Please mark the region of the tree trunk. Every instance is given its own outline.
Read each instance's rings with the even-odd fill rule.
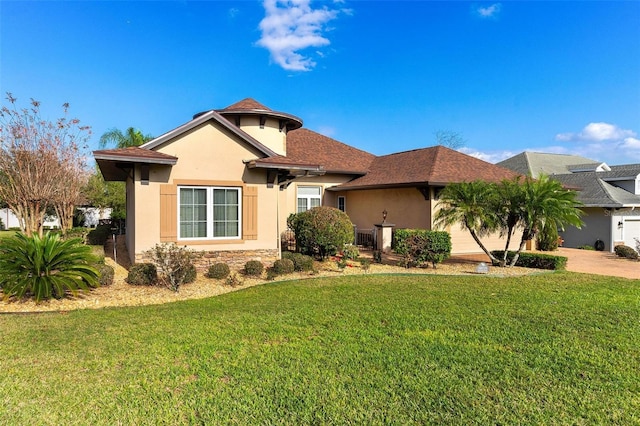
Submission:
[[[491,253],[482,243],[474,231],[469,228],[468,228],[472,237],[479,246],[483,251],[490,259],[492,263],[492,265],[498,265],[499,263],[498,259],[495,258]]]

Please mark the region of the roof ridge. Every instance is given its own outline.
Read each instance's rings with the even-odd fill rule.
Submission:
[[[273,111],[261,103],[250,97],[247,97],[228,106],[220,111],[235,110],[252,110],[269,111]]]

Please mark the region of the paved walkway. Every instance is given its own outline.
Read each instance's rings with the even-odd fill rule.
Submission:
[[[620,277],[634,279],[640,279],[640,262],[618,257],[615,253],[566,248],[559,248],[557,254],[568,257],[567,268],[568,271]]]
[[[568,258],[566,270],[573,272],[586,273],[599,275],[620,277],[632,279],[640,279],[640,262],[618,257],[615,253],[567,248],[561,247],[554,253]],[[487,255],[482,254],[475,255],[452,256],[451,261],[488,261]]]

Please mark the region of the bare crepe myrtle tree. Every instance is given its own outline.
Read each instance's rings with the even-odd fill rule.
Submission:
[[[69,103],[63,104],[63,116],[54,121],[43,119],[40,113],[40,102],[31,99],[29,108],[18,108],[17,99],[7,92],[6,99],[10,105],[0,108],[0,196],[18,217],[22,229],[29,236],[35,233],[42,235],[44,218],[48,207],[53,207],[58,214],[64,230],[70,225],[74,206],[79,201],[80,189],[84,183],[84,176],[87,142],[91,134],[89,126],[82,126],[77,118],[67,118]]]

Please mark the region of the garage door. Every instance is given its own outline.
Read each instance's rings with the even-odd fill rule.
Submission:
[[[625,245],[636,248],[636,243],[635,238],[640,239],[640,219],[630,220],[628,219],[624,221],[623,229]]]

